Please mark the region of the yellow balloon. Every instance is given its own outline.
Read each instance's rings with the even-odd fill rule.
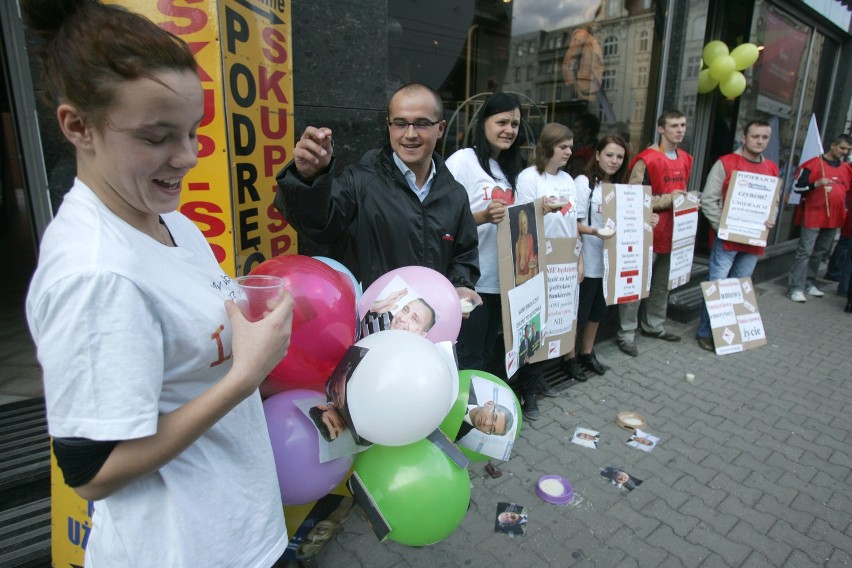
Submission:
[[[734,59],[736,65],[735,69],[740,71],[749,67],[757,61],[759,55],[759,51],[756,45],[752,43],[745,43],[738,46],[731,52],[730,56]]]
[[[705,45],[703,49],[703,60],[708,67],[710,67],[717,57],[725,56],[729,56],[729,50],[726,44],[719,40],[713,40]]]
[[[735,71],[736,64],[733,58],[729,55],[724,55],[716,58],[710,65],[709,70],[711,76],[719,81],[721,81],[731,73]]]
[[[746,87],[746,80],[744,75],[738,71],[733,71],[726,77],[720,81],[719,88],[723,95],[729,98],[735,98],[741,95],[744,91]]]
[[[710,73],[709,69],[702,69],[699,74],[698,83],[698,93],[703,94],[711,92],[719,83],[719,81],[712,77]]]

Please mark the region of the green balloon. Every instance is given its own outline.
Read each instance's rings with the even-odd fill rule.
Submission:
[[[746,80],[744,75],[738,71],[734,71],[727,77],[721,81],[720,80],[719,88],[723,95],[729,98],[735,98],[741,95],[744,91],[746,87]]]
[[[719,81],[712,77],[709,69],[702,69],[699,74],[698,83],[698,93],[703,94],[711,92],[719,83]]]
[[[757,61],[760,52],[757,46],[752,43],[745,43],[736,47],[730,54],[735,62],[735,69],[741,71],[751,66]]]
[[[459,389],[457,398],[447,415],[439,427],[442,432],[448,436],[450,440],[454,440],[459,431],[462,422],[467,408],[472,371],[460,371],[458,375],[459,383]]]
[[[455,440],[466,412],[472,375],[488,380],[511,391],[513,390],[503,380],[492,374],[483,371],[471,370],[461,370],[459,374],[459,395],[450,412],[439,428],[452,440]],[[491,457],[464,447],[458,447],[472,462],[483,462],[492,459]],[[515,433],[516,440],[522,426],[522,414],[520,402],[515,396],[515,417],[517,424]]]
[[[710,66],[709,68],[710,76],[719,81],[721,81],[731,73],[735,71],[736,64],[733,58],[729,55],[725,55],[716,58]]]
[[[354,468],[381,513],[391,527],[387,538],[399,543],[411,546],[424,546],[436,543],[451,535],[461,523],[467,511],[470,499],[470,482],[467,469],[456,466],[444,453],[428,440],[424,439],[409,445],[392,447],[375,445],[356,456]]]
[[[717,57],[728,56],[729,52],[727,45],[723,42],[719,40],[714,40],[707,43],[704,48],[702,54],[704,62],[709,68]]]

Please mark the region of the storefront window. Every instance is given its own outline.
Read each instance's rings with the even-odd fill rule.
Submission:
[[[461,2],[438,0],[427,4],[410,0],[397,0],[388,3],[389,16],[402,27],[393,34],[389,56],[392,75],[398,84],[418,80],[438,89],[444,100],[449,123],[442,150],[447,155],[463,144],[473,117],[488,93],[498,90],[513,92],[522,100],[531,144],[544,124],[553,120],[577,129],[576,147],[594,143],[599,133],[618,132],[630,142],[634,153],[652,141],[654,132],[644,113],[655,109],[655,103],[647,104],[659,86],[652,81],[657,64],[654,43],[661,44],[655,24],[656,2],[629,0],[579,0],[569,3],[556,3],[549,0],[515,0],[509,3],[480,0]],[[445,16],[449,10],[455,15],[451,20]]]

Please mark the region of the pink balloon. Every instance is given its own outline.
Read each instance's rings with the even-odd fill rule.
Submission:
[[[380,297],[386,297],[383,293],[390,282],[397,276],[406,282],[409,294],[422,298],[434,309],[437,315],[437,320],[425,337],[433,342],[450,341],[455,342],[460,330],[462,317],[460,299],[454,286],[445,276],[430,268],[419,266],[406,266],[388,272],[372,283],[364,292],[358,302],[358,310],[359,320],[363,319],[374,303]]]
[[[346,456],[323,463],[319,462],[319,433],[310,419],[294,404],[296,400],[319,397],[325,397],[324,393],[302,389],[297,389],[276,394],[265,400],[263,406],[273,451],[282,499],[283,505],[298,505],[313,502],[331,492],[347,475],[353,463],[354,456]]]
[[[273,389],[312,388],[323,389],[327,379],[347,349],[355,341],[355,327],[352,316],[355,309],[355,296],[351,285],[333,268],[311,257],[295,255],[273,257],[259,265],[250,273],[277,276],[284,279],[286,288],[294,299],[294,310],[291,339],[288,353],[270,374],[268,379]]]

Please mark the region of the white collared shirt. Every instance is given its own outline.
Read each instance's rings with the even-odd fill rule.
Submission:
[[[436,171],[434,160],[431,161],[431,165],[430,172],[422,187],[418,188],[416,184],[416,175],[401,159],[394,151],[393,154],[393,160],[407,181],[409,186],[418,197],[421,203],[423,202],[429,193]]]

